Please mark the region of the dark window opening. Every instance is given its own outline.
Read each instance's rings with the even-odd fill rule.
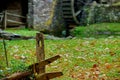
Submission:
[[[28,10],[28,0],[22,0],[21,7],[22,5],[22,16],[25,16],[27,18]],[[23,22],[27,22],[27,19],[24,19],[23,18]]]
[[[9,21],[7,25],[8,26],[18,26],[23,23],[27,23],[27,19],[28,9],[28,0],[3,0],[0,4],[0,12],[5,11],[5,10],[9,13],[13,15],[8,15],[7,18],[8,20],[9,18]],[[14,16],[12,16],[15,15],[24,16],[25,18],[20,17],[16,16],[18,17]],[[15,22],[16,20],[16,24]],[[22,23],[19,23],[20,22]]]

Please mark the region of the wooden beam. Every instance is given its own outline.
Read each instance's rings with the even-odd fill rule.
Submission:
[[[4,11],[4,16],[3,25],[3,29],[6,29],[7,27],[7,14],[6,16],[7,12],[8,11]]]
[[[15,73],[9,76],[2,79],[0,79],[1,80],[14,80],[18,79],[16,80],[24,78],[32,74],[33,74],[33,70],[32,71],[28,71],[24,72]],[[58,55],[56,56],[55,56],[44,61],[39,62],[41,63],[36,63],[29,66],[30,69],[32,69],[35,67],[33,66],[39,67],[39,65],[42,66],[44,66],[51,63],[56,60],[60,58],[60,56]],[[47,76],[49,74],[50,75],[52,74],[48,73],[47,72]],[[55,74],[58,75],[58,74],[59,73]],[[44,74],[44,73],[43,72],[43,74]]]
[[[26,17],[20,15],[14,14],[7,12],[7,16],[8,15],[15,17],[26,18]]]
[[[41,61],[45,60],[45,56],[44,47],[44,38],[42,33],[36,33],[36,50],[37,62],[41,62]],[[37,70],[35,72],[39,73],[37,74],[44,73],[45,73],[45,66],[41,66],[43,67],[39,67],[38,69],[34,69]],[[40,66],[40,65],[39,64],[39,66]]]
[[[20,24],[20,25],[25,24],[25,23],[18,21],[7,19],[8,24],[9,23]]]
[[[32,72],[30,71],[25,71],[27,72],[23,72],[15,73],[7,77],[0,79],[1,80],[19,80],[20,78],[20,80],[32,74]]]
[[[28,67],[31,69],[35,67],[33,66],[38,67],[42,67],[51,63],[55,61],[61,57],[58,55],[55,56],[46,60],[42,61],[38,63],[33,64]]]
[[[53,73],[48,73],[40,74],[36,76],[36,80],[49,80],[63,75],[63,73],[61,72],[51,72]]]

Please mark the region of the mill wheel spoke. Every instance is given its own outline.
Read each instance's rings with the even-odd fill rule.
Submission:
[[[75,14],[75,16],[78,16],[81,12],[83,10],[78,10]]]

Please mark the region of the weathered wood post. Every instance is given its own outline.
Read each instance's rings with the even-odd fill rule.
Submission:
[[[38,63],[44,60],[45,60],[45,56],[44,47],[44,38],[42,33],[36,33],[36,51],[37,61]],[[40,64],[38,69],[36,69],[37,71],[36,70],[37,74],[45,73],[45,66],[40,67]]]
[[[42,33],[37,33],[36,36],[36,50],[37,62],[39,63],[35,63],[37,64],[32,66],[32,67],[34,71],[34,73],[38,73],[36,74],[35,75],[36,80],[49,80],[56,77],[63,75],[62,72],[55,72],[49,73],[45,73],[45,68],[46,64],[49,64],[54,61],[58,59],[59,58],[61,57],[58,55],[54,57],[50,58],[46,60],[45,59],[44,44],[44,38]]]
[[[4,11],[4,15],[3,24],[3,29],[6,29],[7,27],[7,11]]]

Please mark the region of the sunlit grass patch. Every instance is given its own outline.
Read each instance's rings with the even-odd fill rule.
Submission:
[[[8,32],[21,35],[26,36],[35,36],[37,32],[40,32],[38,31],[26,29],[18,29],[20,30],[12,29],[8,29],[4,31]]]

